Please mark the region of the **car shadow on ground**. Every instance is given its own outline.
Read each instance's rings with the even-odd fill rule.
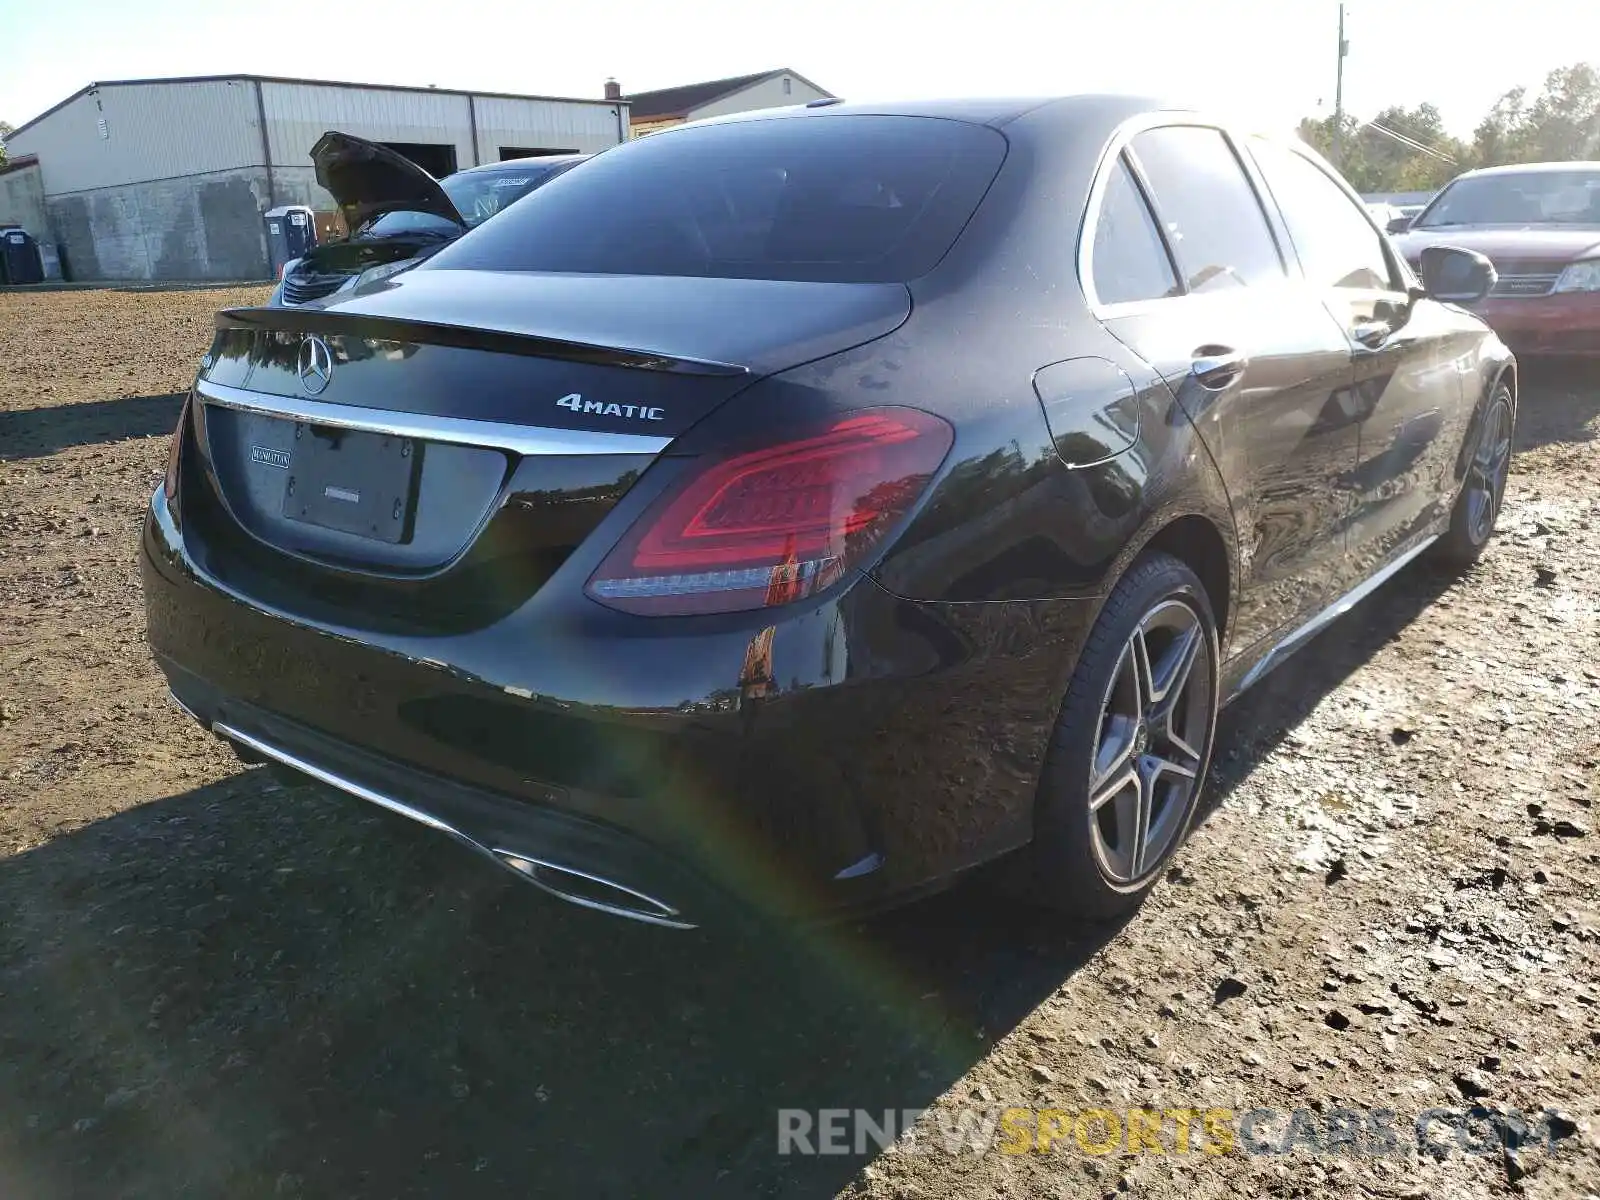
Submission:
[[[114,442],[136,437],[169,436],[176,426],[184,398],[182,393],[174,393],[0,412],[0,458],[11,460],[44,457],[67,448]]]
[[[1519,405],[1515,443],[1517,450],[1524,451],[1559,442],[1580,444],[1600,439],[1600,363],[1568,362],[1557,360],[1529,360],[1519,363]]]
[[[1360,603],[1223,710],[1218,722],[1216,749],[1203,817],[1223,802],[1247,778],[1258,763],[1282,743],[1286,735],[1307,718],[1328,695],[1446,593],[1455,580],[1423,556]]]
[[[945,1090],[1101,944],[1062,938],[1040,916],[966,889],[854,929],[836,929],[742,945],[622,923],[554,903],[428,832],[319,789],[282,789],[263,771],[252,771],[114,816],[0,863],[0,1190],[9,1195],[440,1195],[665,1196],[831,1195],[860,1169],[862,1157],[781,1157],[775,1152],[779,1108],[921,1108]]]
[[[259,770],[123,812],[0,863],[0,1179],[7,1195],[376,1195],[819,1196],[841,1189],[870,1156],[781,1156],[776,1152],[779,1109],[920,1109],[940,1096],[1119,930],[1075,935],[1056,920],[972,885],[859,925],[739,945],[632,925],[558,905],[429,832],[320,789],[285,789]],[[1311,707],[1438,596],[1447,581],[1414,567],[1225,713],[1212,803],[1226,795]]]

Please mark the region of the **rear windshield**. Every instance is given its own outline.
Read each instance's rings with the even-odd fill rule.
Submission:
[[[1005,157],[1006,140],[991,128],[931,117],[816,115],[704,126],[649,135],[614,148],[549,183],[431,259],[424,269],[531,271],[858,282],[902,282],[923,275],[943,257],[972,214]]]

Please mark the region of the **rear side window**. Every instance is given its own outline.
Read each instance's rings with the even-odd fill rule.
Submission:
[[[1380,236],[1358,206],[1316,164],[1289,148],[1259,137],[1250,141],[1251,151],[1280,210],[1308,281],[1316,286],[1332,288],[1391,289],[1391,270]]]
[[[1119,158],[1110,171],[1096,223],[1092,251],[1093,288],[1100,303],[1109,304],[1158,299],[1182,293],[1156,226],[1143,197],[1125,163]]]
[[[1132,150],[1149,183],[1153,200],[1189,292],[1201,293],[1276,282],[1286,278],[1283,264],[1257,197],[1228,142],[1219,130],[1194,126],[1171,126],[1148,130],[1133,138]]]
[[[466,269],[899,283],[925,274],[944,256],[979,204],[1005,156],[1006,140],[991,128],[956,121],[913,117],[832,115],[756,120],[660,133],[621,145],[552,181],[428,261],[425,269]]]

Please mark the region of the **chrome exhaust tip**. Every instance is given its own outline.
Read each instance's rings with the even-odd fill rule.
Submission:
[[[575,905],[611,915],[674,929],[695,929],[695,923],[683,919],[678,909],[666,902],[620,883],[591,873],[497,847],[492,852],[498,861],[548,894]]]

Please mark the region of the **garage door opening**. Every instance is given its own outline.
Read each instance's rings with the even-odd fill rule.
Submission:
[[[500,162],[524,158],[574,154],[578,152],[576,148],[547,148],[500,146],[498,149]]]
[[[438,179],[453,173],[457,170],[456,149],[454,145],[418,143],[386,142],[380,144],[404,157]]]

